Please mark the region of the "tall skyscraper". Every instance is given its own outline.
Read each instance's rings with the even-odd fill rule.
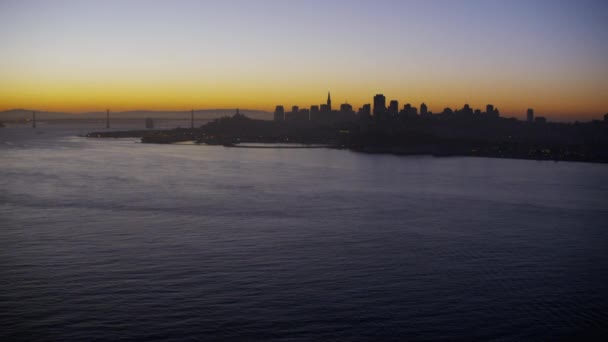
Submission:
[[[531,122],[530,123],[534,121],[534,110],[532,108],[528,108],[530,109],[527,109],[527,122]]]
[[[491,115],[493,115],[494,111],[494,106],[491,104],[487,104],[486,107],[486,114]]]
[[[391,100],[389,104],[388,111],[388,112],[391,117],[395,117],[398,115],[399,109],[399,105],[397,100]]]
[[[378,94],[374,96],[374,105],[373,112],[374,116],[381,116],[385,114],[387,109],[386,108],[386,99],[384,95],[382,94]]]
[[[426,104],[424,103],[423,102],[420,106],[420,115],[423,116],[427,116],[428,112],[428,108]]]
[[[284,111],[284,107],[281,105],[277,105],[275,109],[274,116],[274,121],[283,121],[285,118]]]
[[[327,106],[327,107],[330,113],[332,111],[332,107],[331,102],[330,92],[328,92],[327,103],[326,102]]]

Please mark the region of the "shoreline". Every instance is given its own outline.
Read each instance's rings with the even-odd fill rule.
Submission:
[[[569,162],[591,163],[598,164],[608,164],[608,160],[587,160],[572,158],[551,158],[550,156],[536,157],[520,155],[502,155],[466,153],[431,151],[424,149],[417,150],[410,148],[406,149],[392,148],[368,148],[353,147],[334,145],[310,146],[239,146],[239,144],[212,144],[201,142],[197,142],[193,140],[187,141],[179,141],[168,143],[140,142],[144,144],[173,145],[180,146],[195,146],[199,145],[208,146],[220,146],[228,148],[253,149],[285,149],[289,150],[296,149],[328,149],[347,150],[353,152],[374,155],[413,156],[424,156],[436,158],[465,157],[483,158],[508,159],[538,161]],[[134,136],[126,136],[120,133],[119,136],[113,137],[89,135],[81,136],[82,137],[100,139],[108,139],[139,138]],[[266,143],[270,145],[274,143]],[[275,143],[279,144],[285,143]]]
[[[414,155],[426,155],[436,157],[480,157],[510,159],[564,161],[608,164],[608,126],[602,122],[571,125],[547,124],[530,124],[507,119],[468,121],[443,119],[439,118],[384,122],[350,122],[327,124],[308,122],[280,122],[249,119],[241,114],[212,121],[198,128],[179,128],[168,130],[143,130],[91,132],[84,137],[105,138],[139,138],[141,143],[160,144],[202,144],[238,148],[261,149],[299,149],[322,148],[347,149],[356,152],[371,154]]]

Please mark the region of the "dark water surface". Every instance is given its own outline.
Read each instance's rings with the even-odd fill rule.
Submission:
[[[131,139],[87,139],[74,136],[92,129],[8,127],[0,131],[0,340],[208,340],[565,340],[569,339],[606,340],[608,336],[608,165],[477,158],[398,157],[387,155],[369,155],[329,149],[232,149],[223,147],[154,145],[140,144]]]

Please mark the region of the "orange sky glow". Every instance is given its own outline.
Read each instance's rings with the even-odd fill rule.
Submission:
[[[472,1],[456,4],[438,1],[383,2],[359,1],[345,14],[338,3],[318,1],[283,3],[229,1],[225,3],[184,1],[178,3],[148,2],[143,6],[136,1],[115,2],[61,1],[7,1],[0,4],[0,110],[19,108],[76,113],[105,110],[171,110],[239,108],[273,111],[276,105],[307,107],[323,103],[329,90],[335,106],[348,101],[356,109],[372,100],[375,93],[384,93],[387,99],[418,106],[424,101],[434,113],[446,107],[460,108],[466,103],[482,110],[488,102],[498,107],[502,115],[523,118],[527,108],[555,120],[567,121],[597,119],[608,111],[608,41],[603,3],[592,1],[558,5],[553,2],[528,3],[523,1],[505,3]],[[418,13],[408,21],[400,20],[402,13]],[[492,17],[492,25],[480,24],[478,18]],[[383,20],[373,22],[381,13]]]

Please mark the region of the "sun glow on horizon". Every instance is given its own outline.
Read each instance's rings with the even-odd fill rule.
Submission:
[[[163,2],[105,1],[53,1],[8,1],[0,4],[0,41],[4,47],[0,59],[0,110],[27,108],[46,111],[83,112],[105,110],[176,110],[224,108],[242,108],[270,111],[277,105],[306,107],[323,103],[329,89],[336,105],[347,101],[356,109],[372,100],[375,93],[383,93],[388,99],[419,106],[424,101],[434,113],[446,107],[460,108],[466,103],[482,110],[488,102],[498,107],[503,115],[523,118],[527,107],[556,120],[587,120],[599,117],[608,111],[608,37],[608,27],[602,15],[608,8],[605,3],[589,1],[567,3],[514,1],[507,3],[471,1],[457,3],[433,1],[392,2],[357,1],[350,3],[346,13],[340,4],[317,1],[297,1],[288,3],[231,1],[216,3],[183,0],[176,4]],[[410,13],[409,20],[402,20],[405,13]],[[481,19],[492,18],[491,25]]]

